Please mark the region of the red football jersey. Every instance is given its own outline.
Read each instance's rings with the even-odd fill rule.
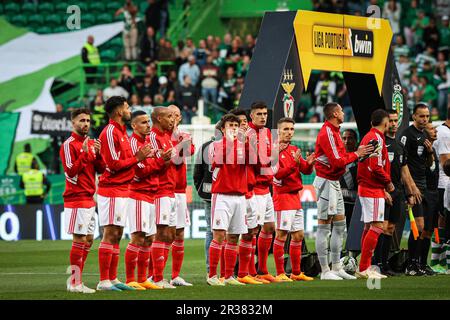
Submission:
[[[212,175],[212,193],[217,193],[235,195],[245,195],[248,190],[247,174],[246,155],[249,146],[237,140],[231,141],[223,137],[222,140],[216,141],[209,145],[209,152],[210,162],[212,165],[213,174]]]
[[[249,122],[249,128],[246,133],[249,139],[256,139],[257,151],[257,165],[255,169],[256,185],[255,183],[254,190],[255,194],[259,195],[263,195],[269,193],[270,191],[269,187],[272,185],[273,175],[271,167],[272,138],[270,129],[264,127],[264,128],[259,129],[251,122]]]
[[[390,173],[390,161],[389,161],[387,148],[385,142],[385,135],[375,128],[372,128],[364,137],[361,141],[360,145],[367,145],[372,140],[377,140],[379,148],[381,145],[381,150],[378,151],[377,156],[371,157],[368,158],[358,164],[357,176],[358,186],[358,195],[365,197],[378,198],[384,198],[384,188],[391,182]]]
[[[345,172],[346,165],[357,160],[358,156],[355,152],[347,153],[340,135],[339,127],[336,127],[326,120],[319,132],[316,142],[315,154],[317,160],[315,166],[317,176],[330,180],[335,181],[339,180]]]
[[[176,182],[176,177],[175,164],[171,161],[166,163],[164,169],[158,172],[158,178],[159,184],[158,189],[156,193],[156,198],[164,197],[168,196],[170,197],[174,197]],[[149,139],[152,148],[165,151],[173,147],[173,145],[171,140],[170,133],[162,132],[154,126],[150,132]],[[162,160],[160,151],[158,151],[156,155],[157,159],[161,159]]]
[[[193,155],[195,152],[195,148],[194,144],[191,144],[187,154],[183,154],[183,151],[180,150],[179,154],[175,156],[174,162],[175,164],[175,178],[176,180],[175,193],[185,193],[187,185],[187,167],[185,161],[186,157]],[[173,146],[176,147],[182,139],[182,137],[185,133],[182,132],[178,130],[171,133],[171,138]]]
[[[73,132],[69,138],[61,145],[60,152],[60,156],[63,165],[66,182],[66,187],[63,195],[65,208],[90,208],[96,206],[93,197],[96,191],[95,178],[96,172],[103,173],[105,169],[105,165],[101,157],[96,155],[94,148],[94,141],[90,140],[88,144],[88,152],[84,152],[82,148],[83,143],[86,138],[79,135]]]
[[[141,200],[153,203],[158,186],[159,181],[158,178],[158,172],[164,169],[165,163],[162,158],[157,159],[155,158],[148,158],[143,161],[135,165],[134,168],[135,175],[129,187],[130,193],[130,198],[138,200]],[[137,151],[149,142],[142,138],[134,132],[130,140],[133,155],[135,155]]]
[[[133,166],[138,162],[131,150],[129,139],[127,135],[125,126],[120,126],[117,122],[110,120],[108,125],[103,130],[100,135],[99,139],[101,143],[101,152],[102,158],[106,164],[105,173],[100,177],[99,182],[98,194],[107,197],[128,197],[129,193],[129,184],[134,177],[134,170],[132,170]]]
[[[313,170],[313,165],[308,165],[305,159],[301,158],[299,164],[294,160],[294,156],[299,147],[288,145],[288,147],[280,152],[277,165],[273,168],[274,172],[273,185],[273,196],[274,208],[276,211],[287,210],[296,210],[301,208],[299,193],[303,188],[301,173],[306,174],[311,174]]]

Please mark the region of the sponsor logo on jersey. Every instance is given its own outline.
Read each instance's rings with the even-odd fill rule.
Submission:
[[[422,146],[418,146],[417,151],[418,156],[422,156],[424,149],[424,147]]]

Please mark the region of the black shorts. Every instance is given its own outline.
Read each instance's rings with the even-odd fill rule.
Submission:
[[[435,191],[426,190],[424,195],[423,202],[423,208],[424,226],[424,230],[429,231],[433,231],[435,227],[437,227],[438,218],[439,212],[439,193],[436,189]]]
[[[424,208],[425,196],[426,190],[424,189],[419,189],[422,195],[422,202],[413,206],[412,209],[413,215],[415,218],[424,216]]]
[[[385,209],[384,220],[389,222],[395,224],[399,221],[402,214],[404,214],[405,208],[405,199],[403,190],[400,190],[396,189],[391,193],[390,193],[393,202],[392,206],[385,204]]]

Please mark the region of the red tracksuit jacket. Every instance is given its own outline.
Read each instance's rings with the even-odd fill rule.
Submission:
[[[61,145],[60,152],[60,156],[63,166],[66,179],[66,187],[63,195],[64,201],[64,207],[69,208],[90,208],[96,206],[93,197],[96,191],[95,176],[96,172],[103,173],[105,169],[105,165],[101,157],[95,154],[94,146],[94,141],[90,140],[88,144],[88,152],[83,152],[82,147],[85,138],[73,132],[70,137]]]
[[[295,153],[299,148],[290,144],[287,148],[280,152],[278,162],[274,169],[273,188],[273,196],[274,208],[276,211],[287,210],[296,210],[301,209],[301,205],[299,192],[303,187],[301,173],[306,174],[311,174],[314,166],[309,164],[302,157],[299,164],[297,164],[294,159]]]
[[[339,128],[337,128],[326,120],[319,132],[316,142],[315,154],[317,160],[315,166],[317,176],[334,181],[338,181],[345,172],[346,165],[357,160],[358,156],[355,152],[347,153],[341,138]]]
[[[131,170],[138,161],[134,156],[131,150],[129,139],[127,135],[125,126],[120,126],[117,122],[110,120],[108,125],[103,130],[100,135],[99,139],[101,142],[101,154],[106,166],[105,173],[100,177],[99,182],[98,194],[107,197],[129,197],[129,184],[134,177],[134,170]]]
[[[129,187],[130,193],[130,198],[137,200],[147,201],[145,202],[153,203],[158,186],[158,171],[162,170],[165,166],[165,163],[162,158],[157,159],[155,158],[148,158],[143,161],[135,165],[134,168],[135,175]],[[130,142],[133,154],[135,155],[137,151],[150,142],[133,133]]]
[[[191,143],[189,153],[183,156],[182,152],[177,156],[175,158],[175,176],[176,180],[175,193],[185,193],[187,185],[187,167],[185,162],[185,158],[194,154],[195,152],[195,145]],[[172,132],[171,137],[172,143],[175,148],[182,139],[182,132],[176,131],[177,132]]]
[[[378,140],[378,144],[383,146],[382,147],[377,156],[368,158],[358,164],[357,176],[358,184],[358,195],[363,197],[378,198],[384,198],[384,188],[391,182],[390,173],[390,162],[388,156],[387,148],[385,142],[385,135],[375,128],[372,128],[363,138],[360,144],[363,145],[367,145],[373,139]]]
[[[167,197],[175,197],[176,173],[175,164],[171,161],[165,164],[165,166],[162,170],[158,171],[158,178],[159,184],[158,189],[156,193],[156,198]],[[170,133],[160,131],[160,130],[155,127],[153,127],[150,133],[149,138],[152,148],[165,151],[173,147],[172,141],[171,140]],[[161,160],[161,156],[160,152],[157,152],[156,158]]]
[[[247,171],[247,165],[246,165],[248,145],[237,140],[231,141],[223,137],[222,140],[216,141],[210,144],[209,151],[210,162],[212,165],[213,174],[212,175],[212,193],[216,193],[234,195],[244,195],[248,192]]]
[[[273,173],[271,167],[271,161],[270,161],[272,145],[272,137],[270,129],[266,128],[258,129],[251,121],[249,124],[249,128],[246,133],[249,139],[256,138],[257,140],[257,165],[255,168],[256,183],[254,186],[254,193],[257,195],[264,195],[270,192],[269,188],[272,184],[273,177]]]

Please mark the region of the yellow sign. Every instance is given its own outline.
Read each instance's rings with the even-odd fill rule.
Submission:
[[[382,90],[385,68],[390,45],[393,36],[388,20],[345,15],[333,14],[299,10],[294,21],[294,27],[305,89],[307,88],[311,70],[338,71],[371,74],[375,76],[380,95]]]

